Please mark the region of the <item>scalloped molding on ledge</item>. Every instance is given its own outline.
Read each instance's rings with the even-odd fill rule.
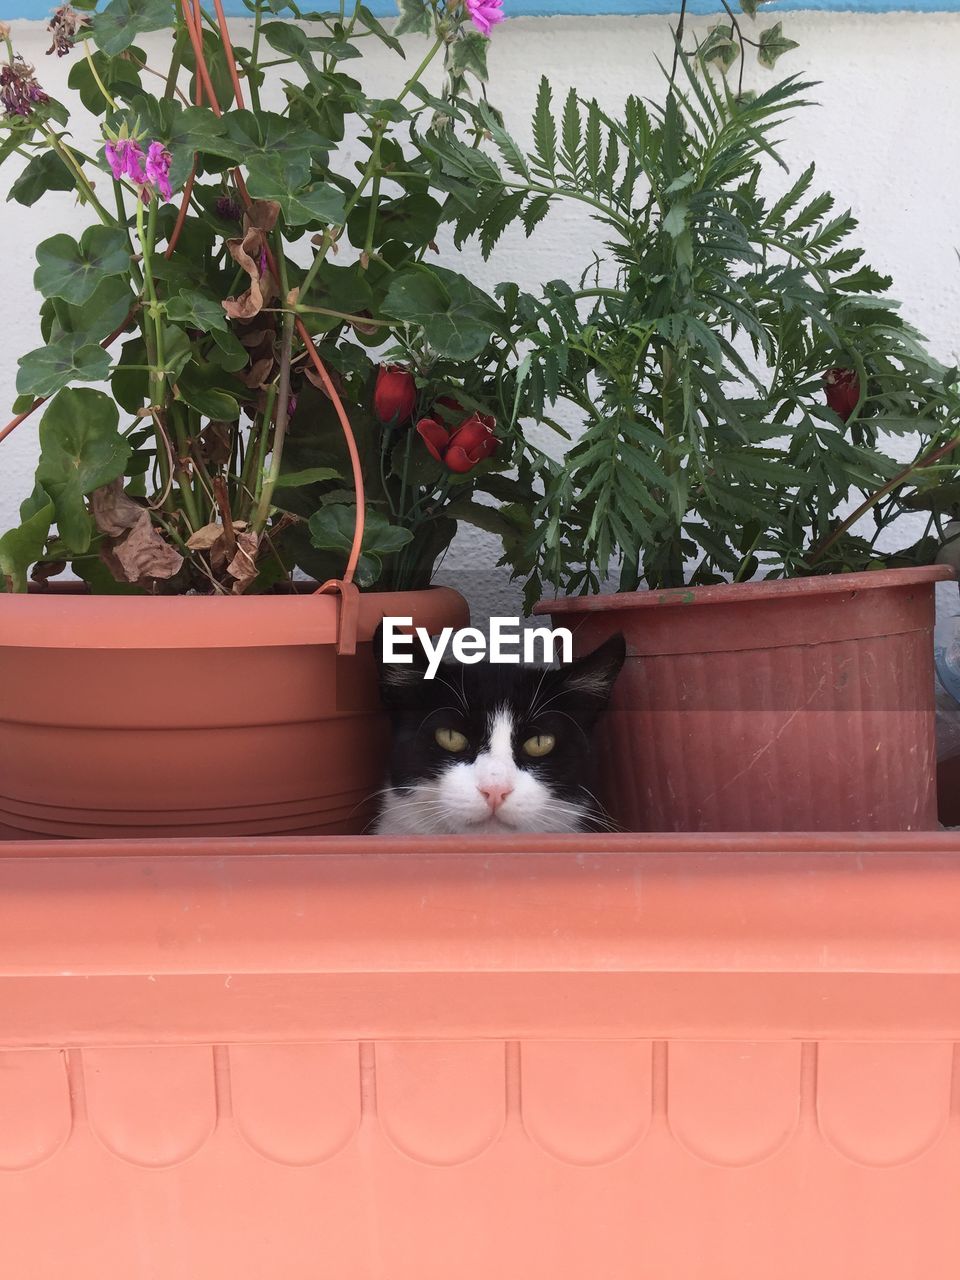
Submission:
[[[147,841],[0,842],[0,1277],[15,1280],[553,1280],[949,1280],[960,1275],[960,835],[928,833],[526,836],[503,840],[275,837]]]

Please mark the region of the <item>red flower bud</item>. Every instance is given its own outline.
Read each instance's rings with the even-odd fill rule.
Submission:
[[[860,398],[860,382],[856,370],[836,367],[829,370],[823,375],[827,404],[845,423],[852,416]]]
[[[417,392],[414,376],[410,371],[399,365],[386,365],[379,367],[373,401],[374,413],[381,425],[402,425],[410,419],[416,406]]]
[[[500,442],[493,432],[495,420],[488,415],[473,413],[454,429],[450,430],[434,419],[422,419],[417,425],[416,429],[432,456],[452,471],[459,473],[469,472],[480,462],[494,455]]]

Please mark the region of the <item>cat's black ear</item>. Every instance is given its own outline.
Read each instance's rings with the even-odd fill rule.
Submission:
[[[608,701],[614,685],[626,658],[626,643],[622,633],[616,633],[594,650],[561,670],[561,683],[564,694],[581,698],[585,704],[595,709],[595,714],[599,715]]]
[[[374,633],[372,642],[379,673],[381,698],[387,707],[402,705],[421,688],[428,666],[428,657],[419,638],[414,634],[409,637],[409,642],[399,646],[402,652],[409,654],[412,660],[408,662],[385,661],[383,650],[383,626],[381,622]]]

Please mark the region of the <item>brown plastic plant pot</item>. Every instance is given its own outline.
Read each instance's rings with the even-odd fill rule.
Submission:
[[[37,595],[0,594],[0,836],[112,836],[361,832],[371,817],[371,799],[382,785],[388,730],[380,707],[371,636],[383,616],[409,617],[432,632],[469,621],[463,597],[445,587],[416,592],[354,594],[356,653],[336,652],[346,604],[340,596],[291,594],[227,599],[212,597],[97,597],[52,591]]]
[[[352,838],[50,843],[0,843],[0,1271],[5,1280],[612,1280],[948,1280],[960,1274],[958,1072],[960,1053],[960,841],[955,834],[529,836],[503,840]]]
[[[937,826],[935,777],[933,632],[936,582],[954,576],[947,566],[576,598],[541,603],[534,609],[573,629],[575,652],[589,651],[616,630],[625,633],[629,657],[597,736],[602,787],[609,809],[625,829],[663,831],[800,830],[923,830]]]

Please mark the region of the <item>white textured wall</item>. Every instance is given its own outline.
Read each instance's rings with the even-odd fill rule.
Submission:
[[[784,139],[783,152],[796,172],[815,158],[819,182],[860,217],[862,242],[875,266],[895,276],[895,294],[941,358],[956,360],[960,351],[960,266],[954,249],[960,247],[960,173],[956,165],[960,104],[955,75],[960,64],[960,15],[878,15],[785,14],[785,25],[802,46],[782,60],[777,71],[801,73],[820,82],[818,104],[795,119]],[[505,111],[508,126],[525,142],[539,76],[546,72],[562,95],[571,84],[613,110],[629,91],[658,96],[663,82],[655,58],[666,59],[672,47],[666,18],[517,19],[496,28],[490,55],[490,97]],[[13,399],[17,355],[40,343],[32,283],[34,246],[45,237],[78,224],[78,215],[67,196],[54,193],[39,207],[1,204],[3,265],[0,317],[0,419]],[[512,279],[531,289],[547,278],[577,278],[595,235],[578,211],[551,214],[529,243],[520,234],[504,240],[488,265],[471,252],[458,265],[451,249],[444,260],[489,285]],[[0,530],[14,522],[18,503],[29,490],[36,453],[36,422],[31,419],[0,446]],[[512,612],[517,597],[482,570],[490,564],[494,542],[468,530],[459,538],[446,568],[456,567],[458,584],[471,569],[481,575],[465,588],[480,615],[493,603]],[[47,58],[43,23],[15,22],[13,45],[38,67],[40,81],[62,98],[71,60]],[[403,64],[371,42],[360,74],[380,97],[402,81]],[[157,34],[141,41],[154,65],[165,66],[167,37]],[[747,85],[768,82],[771,76],[750,62]],[[17,169],[13,161],[0,170],[0,191],[4,194]],[[77,141],[90,146],[93,134],[77,119]],[[422,40],[410,38],[411,53],[419,56]],[[277,91],[271,106],[283,105]]]

